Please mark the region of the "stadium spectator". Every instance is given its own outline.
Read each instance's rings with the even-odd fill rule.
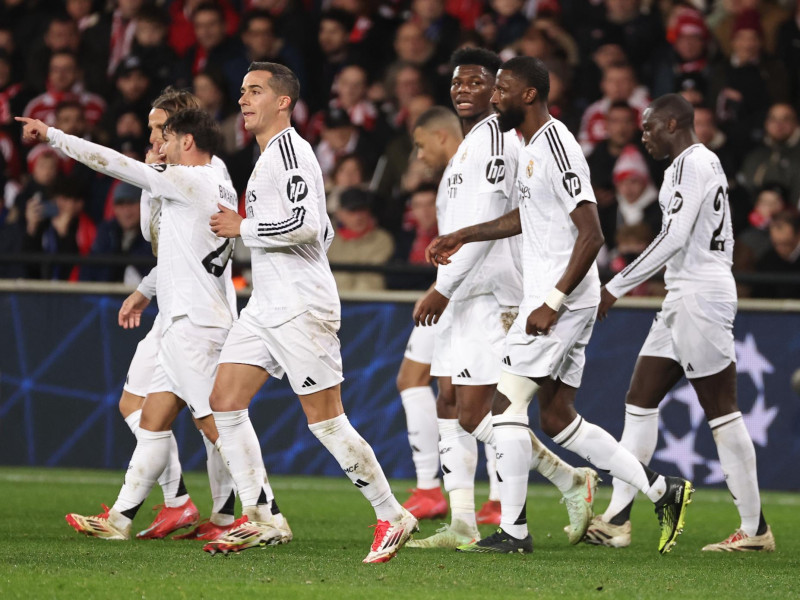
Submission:
[[[314,150],[326,182],[332,173],[337,160],[344,155],[355,153],[364,161],[366,172],[371,175],[379,155],[378,151],[373,142],[364,131],[352,124],[345,110],[339,109],[331,109],[326,112],[323,121],[323,126],[321,134],[321,140]]]
[[[109,105],[98,127],[97,137],[107,144],[114,136],[114,131],[116,124],[121,116],[126,113],[134,113],[140,120],[144,120],[150,109],[150,102],[152,94],[151,81],[142,60],[136,56],[128,56],[119,64],[115,76],[114,91]]]
[[[241,72],[226,74],[226,66],[244,55],[244,50],[240,41],[233,37],[229,37],[226,30],[225,12],[221,5],[211,2],[204,2],[194,8],[192,15],[192,23],[194,28],[196,43],[189,48],[183,58],[178,79],[180,85],[186,86],[196,74],[204,70],[213,69],[225,74],[228,81],[229,89],[237,93],[241,84]]]
[[[76,99],[84,107],[86,120],[92,128],[101,118],[106,108],[106,102],[101,96],[84,90],[82,82],[82,75],[77,57],[74,53],[67,51],[57,51],[52,54],[49,65],[47,91],[31,100],[23,111],[23,116],[41,120],[51,126],[55,124],[55,110],[60,102],[67,99]]]
[[[641,118],[642,113],[649,103],[649,95],[646,88],[638,84],[633,66],[625,63],[617,63],[609,66],[603,71],[601,86],[603,97],[588,107],[583,115],[578,138],[585,154],[590,154],[596,144],[607,138],[606,118],[609,108],[614,102],[625,101],[637,112],[637,125]]]
[[[614,248],[609,257],[608,269],[612,276],[622,271],[635,260],[647,247],[653,239],[654,235],[651,227],[642,222],[634,225],[621,225],[617,230],[615,235]],[[651,281],[645,281],[628,293],[629,296],[642,296],[653,295],[653,287],[663,295],[664,289],[663,283]],[[598,263],[601,269],[600,259],[598,255]]]
[[[605,0],[605,27],[616,30],[620,36],[623,50],[627,58],[635,68],[637,75],[642,81],[651,82],[652,72],[652,63],[651,58],[661,51],[665,44],[665,40],[662,23],[656,12],[642,10],[642,0]]]
[[[113,10],[110,14],[104,13],[95,25],[87,28],[83,31],[82,40],[88,52],[103,68],[97,69],[110,79],[114,76],[118,66],[132,51],[136,28],[136,17],[138,12],[144,4],[144,0],[117,0],[112,2]],[[103,88],[94,88],[99,90]]]
[[[777,46],[778,30],[781,24],[785,22],[789,16],[786,10],[780,7],[779,3],[768,0],[739,0],[731,2],[721,2],[717,5],[724,13],[717,19],[710,17],[710,21],[716,21],[713,31],[722,52],[728,57],[734,53],[732,36],[742,15],[748,13],[754,15],[760,23],[763,30],[763,36],[766,51],[771,54],[775,53]]]
[[[70,18],[75,22],[78,28],[79,33],[94,25],[99,21],[100,15],[96,8],[97,3],[92,0],[66,0],[65,5],[65,9]]]
[[[769,230],[772,247],[756,265],[756,271],[763,273],[800,276],[800,213],[795,209],[789,209],[773,215],[770,225]],[[753,286],[753,296],[764,298],[800,298],[800,283],[777,282],[775,283],[764,283]]]
[[[776,52],[776,56],[781,63],[785,65],[800,65],[800,2],[795,1],[795,8],[794,15],[783,22],[778,31],[778,39]],[[789,71],[789,80],[790,94],[797,106],[800,95],[800,69],[792,68],[787,71]]]
[[[124,182],[116,186],[113,193],[113,218],[105,221],[99,225],[91,250],[90,256],[152,256],[152,249],[149,243],[143,238],[140,226],[140,207],[141,189]],[[128,265],[102,266],[94,265],[83,265],[80,271],[80,281],[96,281],[119,282],[134,286],[138,285],[150,269],[148,267]]]
[[[51,219],[46,218],[47,209],[41,202],[34,199],[28,202],[26,213],[26,234],[23,241],[23,250],[51,254],[75,254],[86,255],[90,252],[96,233],[96,227],[90,218],[83,212],[84,192],[75,181],[67,178],[55,179],[52,194],[55,209]],[[80,268],[76,265],[64,264],[55,264],[41,268],[41,278],[78,281]]]
[[[797,207],[800,200],[800,131],[796,110],[789,104],[779,103],[770,107],[764,126],[765,133],[762,144],[746,155],[737,179],[751,192],[768,182],[778,183],[785,187],[788,193],[787,200],[790,206]]]
[[[170,23],[169,27],[168,40],[169,45],[181,58],[196,43],[195,31],[192,17],[196,8],[209,0],[175,0],[169,3],[168,11]],[[216,0],[217,4],[222,7],[225,17],[226,27],[225,31],[227,35],[232,36],[236,34],[239,23],[239,15],[228,0]]]
[[[311,63],[310,76],[310,93],[304,95],[311,109],[315,111],[324,108],[329,100],[334,79],[344,65],[354,62],[354,58],[349,43],[350,35],[353,25],[353,16],[344,10],[332,9],[321,14],[317,38],[320,55]]]
[[[275,18],[268,12],[264,10],[257,10],[246,13],[242,19],[240,38],[244,47],[243,52],[227,63],[225,68],[231,85],[229,92],[230,98],[238,98],[240,84],[251,62],[272,62],[285,65],[293,70],[298,76],[302,92],[305,93],[308,83],[305,64],[303,57],[296,45],[290,40],[279,36],[276,27]]]
[[[50,59],[55,52],[70,52],[77,55],[80,49],[81,40],[76,23],[69,16],[61,14],[51,17],[48,23],[43,36],[40,40],[32,41],[20,39],[23,45],[28,44],[27,48],[29,52],[27,56],[25,72],[25,82],[30,89],[36,92],[46,91],[48,82]],[[82,58],[86,59],[85,54]]]
[[[438,187],[434,182],[424,182],[410,193],[408,211],[401,230],[395,236],[396,249],[393,261],[411,265],[426,266],[425,249],[438,234],[436,206],[436,199]],[[435,278],[435,274],[401,274],[397,273],[387,277],[388,287],[392,289],[416,289],[423,290],[429,287]]]
[[[14,71],[14,64],[11,54],[6,50],[0,47],[0,126],[13,123],[12,115],[19,114],[24,106],[24,101],[23,84],[17,80]]]
[[[442,84],[444,80],[439,72],[435,44],[425,36],[424,31],[419,24],[412,22],[405,22],[399,26],[396,32],[394,42],[394,48],[397,58],[396,63],[403,63],[413,65],[419,69],[426,87],[436,92],[437,100],[444,101],[447,96],[447,89],[442,90]],[[394,65],[389,66],[387,73],[392,69]]]
[[[347,154],[338,159],[331,176],[329,185],[326,188],[326,212],[333,218],[340,205],[340,197],[343,191],[350,188],[363,188],[366,182],[363,161],[355,154]]]
[[[201,108],[207,112],[213,119],[219,123],[223,139],[223,146],[225,153],[232,153],[236,151],[242,125],[240,117],[240,111],[236,110],[234,105],[228,97],[226,81],[223,75],[216,70],[208,69],[197,74],[193,79],[193,92],[200,102]]]
[[[710,82],[711,96],[716,104],[718,121],[732,142],[743,152],[758,137],[759,129],[771,104],[784,101],[788,93],[787,75],[783,66],[763,53],[762,31],[758,13],[754,11],[743,11],[737,16],[731,35],[731,53],[729,58],[712,66]]]
[[[483,46],[500,51],[515,43],[528,31],[529,21],[523,12],[524,0],[490,0],[491,11],[483,15],[477,20],[476,29],[484,41]]]
[[[392,53],[392,43],[396,26],[391,17],[387,17],[388,10],[385,4],[381,5],[373,0],[332,0],[331,7],[343,10],[351,14],[354,21],[350,34],[349,41],[353,54],[359,57],[359,63],[367,69],[370,80],[380,76],[388,58]]]
[[[336,234],[328,250],[328,260],[332,263],[341,263],[371,265],[380,265],[388,262],[394,251],[394,241],[389,233],[377,226],[372,211],[374,196],[371,192],[358,188],[350,188],[343,191],[340,197],[340,205],[336,212]],[[377,290],[386,288],[383,274],[373,273],[344,272],[333,270],[338,290]]]
[[[655,96],[678,91],[680,83],[686,75],[698,75],[702,78],[707,78],[709,73],[710,33],[706,25],[701,12],[691,7],[679,6],[671,14],[665,37],[671,46],[664,52],[664,57],[654,65],[654,79],[652,92]]]
[[[770,236],[770,224],[774,215],[786,209],[785,195],[787,191],[778,184],[767,184],[758,191],[755,206],[748,216],[749,227],[740,233],[735,241],[733,257],[733,271],[738,272],[753,272],[756,265],[772,247]]]
[[[46,144],[39,144],[31,149],[27,156],[27,171],[30,177],[13,200],[19,215],[18,223],[23,231],[29,230],[28,217],[32,218],[36,222],[31,227],[31,231],[42,221],[50,218],[55,212],[55,206],[47,202],[51,199],[51,189],[58,175],[59,163],[59,158],[56,152]]]
[[[411,0],[410,6],[411,10],[407,23],[417,25],[421,30],[424,36],[433,46],[434,61],[437,66],[448,64],[451,54],[456,48],[460,32],[460,26],[457,20],[445,11],[445,0]]]
[[[137,15],[135,35],[131,51],[132,55],[140,57],[143,66],[155,89],[162,89],[172,82],[174,78],[174,70],[178,62],[176,52],[167,44],[167,38],[169,23],[167,16],[160,8],[152,5],[144,5]]]
[[[414,125],[407,122],[409,115],[409,106],[412,100],[422,94],[428,93],[429,87],[420,68],[410,63],[396,62],[388,68],[383,84],[383,96],[380,108],[387,123],[398,132]]]

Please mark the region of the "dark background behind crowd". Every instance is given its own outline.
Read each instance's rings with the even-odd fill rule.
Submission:
[[[45,145],[24,145],[14,115],[30,116],[143,161],[148,141],[147,117],[152,99],[168,84],[192,90],[223,129],[225,162],[241,195],[260,150],[243,126],[237,103],[239,86],[251,60],[266,60],[288,65],[301,79],[301,99],[293,115],[295,126],[315,148],[328,188],[328,209],[339,233],[329,255],[332,263],[423,265],[425,245],[436,235],[435,202],[437,176],[414,158],[411,131],[416,118],[433,104],[449,105],[450,54],[464,45],[493,48],[505,59],[522,54],[544,59],[551,73],[550,111],[575,133],[588,158],[606,243],[598,262],[607,276],[620,270],[648,245],[661,226],[656,193],[666,164],[652,161],[639,142],[641,113],[653,97],[679,91],[696,107],[695,126],[700,140],[719,155],[730,182],[729,194],[736,238],[734,268],[738,272],[800,274],[800,2],[757,0],[698,0],[691,2],[628,0],[171,0],[153,3],[145,0],[1,0],[0,23],[0,253],[36,252],[91,255],[148,256],[151,250],[139,231],[138,190],[97,174]],[[0,277],[136,282],[147,269],[135,266],[29,265],[1,263]],[[430,273],[336,273],[340,289],[419,288],[431,283]],[[741,295],[800,298],[800,285],[779,282],[739,286]],[[663,283],[646,283],[635,293],[656,294]]]

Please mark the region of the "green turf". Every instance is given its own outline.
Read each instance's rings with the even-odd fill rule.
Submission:
[[[294,531],[295,540],[287,546],[250,550],[238,555],[212,557],[201,551],[202,543],[190,541],[106,542],[77,535],[64,521],[65,512],[97,514],[100,502],[113,502],[123,473],[102,471],[0,468],[0,598],[9,598],[313,598],[504,598],[513,595],[576,598],[800,598],[800,543],[798,535],[800,494],[763,493],[764,510],[777,536],[778,552],[766,555],[728,555],[700,553],[700,546],[726,537],[737,525],[736,511],[726,491],[699,489],[689,511],[686,532],[670,555],[657,554],[658,530],[650,503],[641,499],[634,508],[634,540],[631,547],[619,550],[586,546],[569,546],[561,529],[566,522],[566,512],[553,488],[536,485],[531,488],[528,505],[535,552],[527,556],[471,555],[448,551],[404,550],[387,565],[361,565],[371,540],[373,515],[367,503],[345,478],[273,477],[272,484]],[[207,480],[203,474],[189,473],[185,480],[202,514],[209,511]],[[153,514],[143,508],[134,524],[135,532],[145,527]],[[606,484],[598,494],[598,506],[604,507],[610,491]],[[439,523],[423,522],[421,535],[432,533]],[[392,482],[402,498],[408,482]],[[486,487],[478,485],[478,501],[485,499]],[[159,501],[161,492],[154,492],[146,507]]]

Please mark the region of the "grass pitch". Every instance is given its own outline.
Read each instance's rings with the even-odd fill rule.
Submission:
[[[101,502],[112,503],[122,480],[122,472],[51,469],[0,468],[0,598],[253,598],[449,598],[505,598],[513,596],[580,598],[800,598],[800,494],[763,493],[764,511],[776,535],[778,550],[772,554],[737,555],[701,553],[702,545],[723,539],[738,526],[737,514],[727,491],[698,489],[688,513],[686,531],[670,555],[657,554],[658,528],[651,504],[641,497],[633,509],[634,538],[631,547],[619,550],[581,545],[569,546],[562,528],[568,519],[554,487],[531,485],[528,504],[529,522],[535,542],[532,556],[467,555],[449,551],[403,550],[387,565],[361,565],[371,543],[373,512],[346,478],[274,477],[271,482],[296,539],[287,546],[249,550],[237,555],[212,557],[201,551],[202,542],[172,540],[108,542],[78,535],[64,522],[65,513],[97,514]],[[211,506],[205,474],[187,473],[185,481],[201,513],[207,515]],[[147,508],[161,500],[156,490],[135,519],[133,532],[147,527],[153,514]],[[598,492],[598,509],[603,511],[610,493],[608,482]],[[402,501],[409,482],[394,482],[393,487]],[[432,534],[440,524],[426,521],[419,535]],[[478,504],[486,498],[486,486],[478,485]]]

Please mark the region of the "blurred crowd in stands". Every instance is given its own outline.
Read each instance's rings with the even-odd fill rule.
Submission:
[[[101,176],[44,145],[23,145],[14,115],[30,116],[143,161],[148,141],[147,118],[150,102],[167,84],[193,90],[224,132],[223,158],[241,195],[260,150],[243,126],[237,103],[242,78],[252,60],[266,60],[288,65],[301,79],[301,99],[293,115],[295,126],[314,146],[328,186],[328,209],[339,231],[329,255],[332,263],[424,265],[424,248],[436,234],[435,196],[438,177],[414,158],[411,132],[416,118],[433,104],[449,105],[450,53],[462,46],[480,46],[496,50],[503,59],[525,54],[543,59],[551,72],[550,111],[576,134],[588,158],[606,243],[598,262],[607,275],[619,271],[651,242],[662,222],[656,195],[666,164],[653,161],[642,148],[639,121],[651,98],[678,91],[696,106],[696,134],[719,156],[726,171],[736,239],[734,269],[739,272],[800,273],[800,124],[800,2],[753,0],[492,0],[169,0],[0,0],[0,252],[145,255],[151,251],[139,232],[138,190]],[[59,265],[45,267],[2,263],[0,276],[134,282],[145,268]],[[336,276],[341,289],[421,288],[432,282],[432,274],[341,273]],[[742,295],[800,297],[800,285],[786,284],[741,286]],[[637,293],[658,293],[659,283],[648,283]]]

